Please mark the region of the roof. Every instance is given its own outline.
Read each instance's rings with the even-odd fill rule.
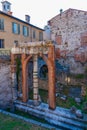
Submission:
[[[19,21],[20,22],[24,23],[30,26],[40,30],[44,31],[44,29],[40,28],[29,23],[27,23],[27,22],[13,16],[6,13],[2,11],[0,11],[0,14],[5,15],[8,17],[12,18]]]
[[[5,2],[11,5],[11,3],[5,0],[6,1],[2,1],[1,3],[5,3]]]
[[[75,9],[70,8],[66,10],[61,13],[65,13],[71,11],[69,10],[75,11],[86,12],[87,14],[87,11],[76,9]],[[48,22],[55,18],[56,17],[60,15],[60,13],[58,14],[49,20]]]

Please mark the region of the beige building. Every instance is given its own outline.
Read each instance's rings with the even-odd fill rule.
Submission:
[[[25,15],[25,21],[22,20],[13,16],[11,10],[11,3],[10,3],[7,1],[3,1],[2,4],[2,11],[0,11],[0,48],[11,48],[13,47],[15,43],[26,42],[42,41],[43,39],[43,32],[44,30],[31,24],[30,23],[30,17],[29,15]]]

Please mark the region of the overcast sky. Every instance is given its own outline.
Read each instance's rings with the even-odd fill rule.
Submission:
[[[69,8],[79,9],[82,10],[87,11],[87,0],[7,0],[12,4],[11,7],[11,11],[13,12],[13,16],[14,16],[23,20],[25,20],[25,14],[30,15],[31,18],[30,23],[34,25],[39,27],[44,28],[44,27],[50,19],[58,14],[59,14],[60,9],[63,9],[63,11],[67,10]],[[0,4],[0,10],[2,10],[1,5],[1,2]],[[3,1],[1,0],[0,0],[0,2]]]

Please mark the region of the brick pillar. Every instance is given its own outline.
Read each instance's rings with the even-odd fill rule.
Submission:
[[[37,62],[38,58],[38,55],[34,55],[33,58],[33,95],[34,105],[38,105],[38,60]]]
[[[14,102],[17,98],[17,84],[16,71],[16,58],[15,60],[16,56],[17,55],[11,54],[11,71],[12,85],[12,94],[13,98],[12,96],[13,100]]]
[[[26,54],[22,54],[22,88],[23,98],[23,102],[27,102],[29,98],[28,99],[29,95],[29,92],[27,82],[27,64],[30,59],[32,56],[31,55],[27,57]]]
[[[49,87],[48,90],[49,104],[49,108],[51,109],[55,109],[56,107],[56,103],[55,90],[56,89],[55,86],[55,49],[53,45],[51,45],[49,49],[48,56],[48,80],[49,78],[48,83]]]

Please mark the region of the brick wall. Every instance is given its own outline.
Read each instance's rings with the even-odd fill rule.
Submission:
[[[56,42],[56,59],[57,57],[60,61],[62,57],[66,63],[66,60],[65,60],[68,56],[67,64],[69,64],[70,68],[71,68],[71,72],[76,73],[83,73],[85,70],[85,64],[87,68],[87,66],[86,61],[87,63],[87,12],[85,11],[78,10],[74,9],[69,9],[65,11],[60,15],[59,13],[58,15],[54,17],[49,21],[51,30],[51,39]],[[70,59],[69,59],[68,55],[70,55]],[[84,65],[82,65],[83,63]],[[71,58],[72,57],[74,58]]]
[[[86,42],[83,44],[87,45],[86,43],[87,41],[87,37],[86,39],[87,35],[87,12],[78,10],[70,9],[69,9],[65,11],[60,15],[60,14],[56,16],[50,20],[51,30],[51,39],[57,42],[59,45],[58,47],[63,50],[67,49],[70,50],[74,50],[74,49],[79,47],[80,45],[81,47],[82,40],[83,38],[83,42]],[[62,39],[60,37],[61,35]],[[83,34],[84,32],[84,36]],[[60,44],[61,42],[61,46]],[[67,42],[67,46],[66,44]]]

